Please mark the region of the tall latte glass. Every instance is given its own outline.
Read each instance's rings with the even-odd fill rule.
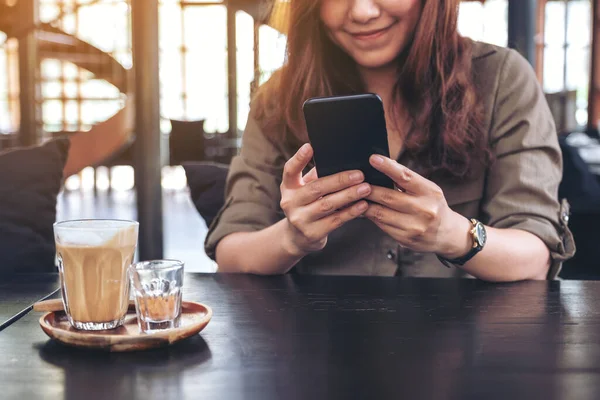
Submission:
[[[108,220],[79,220],[55,223],[54,231],[63,302],[68,319],[73,327],[84,330],[97,330],[112,329],[121,325],[127,312],[129,300],[129,286],[128,268],[132,263],[138,239],[138,223],[134,221]]]

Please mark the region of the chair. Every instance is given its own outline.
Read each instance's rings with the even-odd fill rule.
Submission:
[[[570,145],[565,137],[560,137],[559,142],[562,150],[564,167],[563,178],[559,188],[559,198],[565,198],[570,202],[571,210],[569,225],[574,237],[577,249],[575,256],[566,262],[560,275],[561,278],[585,280],[590,279],[600,279],[600,248],[598,244],[597,233],[600,226],[600,185],[596,177],[591,172],[589,167],[579,154],[579,149]]]
[[[204,161],[206,157],[206,141],[204,127],[204,120],[194,121],[189,121],[171,120],[172,129],[169,138],[169,147],[170,165],[180,165],[184,162],[189,161]]]

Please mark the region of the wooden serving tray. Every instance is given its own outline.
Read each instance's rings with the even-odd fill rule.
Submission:
[[[64,310],[47,312],[40,318],[39,322],[42,329],[49,337],[62,343],[71,346],[103,350],[113,352],[121,352],[138,351],[167,346],[197,334],[205,328],[212,316],[212,311],[210,307],[196,302],[182,301],[181,327],[148,333],[142,333],[139,329],[134,305],[130,303],[129,309],[122,326],[112,330],[94,331],[77,330],[70,325]]]

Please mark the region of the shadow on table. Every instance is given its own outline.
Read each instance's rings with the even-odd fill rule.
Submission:
[[[163,393],[172,397],[183,393],[182,374],[188,369],[210,363],[212,356],[210,349],[202,337],[198,335],[169,347],[132,353],[113,353],[69,347],[51,340],[37,346],[41,357],[44,361],[63,370],[64,378],[65,398],[94,398],[94,395],[109,399],[128,398],[146,398]]]

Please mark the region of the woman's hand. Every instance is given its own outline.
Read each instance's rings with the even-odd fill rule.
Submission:
[[[471,225],[468,219],[450,209],[440,187],[393,160],[382,156],[374,155],[369,159],[372,166],[391,178],[399,189],[396,190],[374,186],[371,193],[366,199],[371,200],[365,215],[384,231],[397,241],[400,245],[419,252],[431,252],[450,259],[461,257],[468,252],[472,244],[469,234]]]
[[[367,202],[362,200],[371,193],[371,185],[363,183],[364,175],[359,171],[347,171],[319,179],[314,168],[302,177],[302,172],[312,158],[313,152],[312,147],[308,144],[304,144],[298,151],[285,165],[281,187],[281,207],[287,218],[288,226],[284,240],[289,253],[298,256],[303,256],[309,253],[323,249],[326,245],[328,234],[345,223],[362,215],[367,209]]]

